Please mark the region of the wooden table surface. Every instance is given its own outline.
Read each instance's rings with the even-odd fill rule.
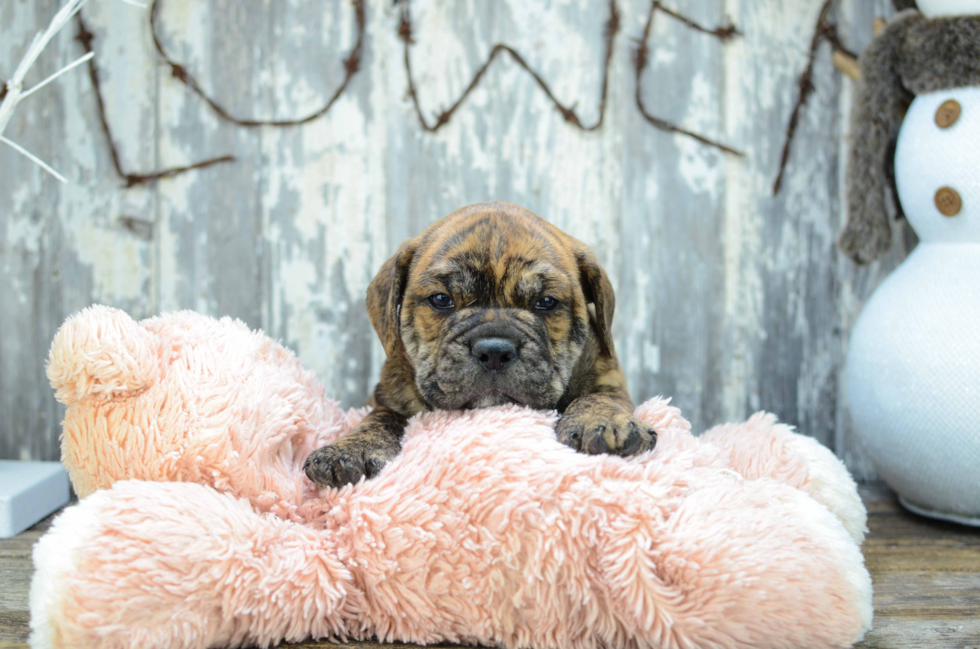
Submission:
[[[980,649],[980,530],[917,517],[901,509],[890,492],[882,487],[864,486],[861,492],[868,507],[870,533],[863,547],[868,567],[873,577],[875,616],[874,629],[858,647],[871,649],[888,648],[937,647],[953,649]],[[32,571],[30,553],[33,545],[51,523],[48,519],[13,539],[0,540],[0,649],[26,648],[28,632],[28,590]],[[291,647],[381,647],[373,643],[342,645],[303,643]]]

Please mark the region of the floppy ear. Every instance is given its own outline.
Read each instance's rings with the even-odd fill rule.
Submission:
[[[591,250],[583,247],[576,254],[580,277],[580,281],[587,303],[593,303],[595,310],[595,319],[592,324],[596,329],[597,337],[604,352],[610,356],[614,355],[614,347],[612,335],[612,323],[615,306],[615,296],[614,291],[606,273]]]
[[[368,287],[366,302],[370,320],[385,349],[386,355],[390,357],[401,343],[400,334],[400,313],[410,265],[419,243],[417,238],[405,242],[399,248],[395,255],[386,261]]]

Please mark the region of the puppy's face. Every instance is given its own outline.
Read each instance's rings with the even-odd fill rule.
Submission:
[[[557,407],[569,393],[578,367],[591,366],[597,354],[611,351],[608,328],[612,315],[612,291],[604,274],[586,247],[524,209],[504,203],[488,203],[465,208],[434,224],[419,237],[406,243],[373,282],[368,299],[369,311],[389,355],[403,354],[412,368],[415,387],[428,408],[461,409],[516,403],[544,409]]]
[[[442,409],[478,408],[508,403],[516,403],[542,408],[554,407],[567,387],[573,367],[584,349],[587,321],[575,315],[577,281],[549,248],[528,232],[512,228],[489,230],[489,221],[484,226],[428,249],[411,275],[402,308],[402,339],[408,356],[414,366],[416,384],[427,404]]]

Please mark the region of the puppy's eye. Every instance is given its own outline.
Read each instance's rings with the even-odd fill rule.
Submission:
[[[535,308],[539,310],[549,311],[554,309],[559,304],[558,300],[550,296],[546,296],[539,299],[535,304]]]
[[[454,308],[455,304],[452,298],[448,295],[443,293],[435,294],[429,297],[428,300],[432,306],[438,309],[449,309]]]

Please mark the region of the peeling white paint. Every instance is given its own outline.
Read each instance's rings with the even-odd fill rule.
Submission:
[[[643,350],[644,370],[652,374],[660,374],[660,349],[659,345],[653,344],[648,341],[645,341]]]
[[[689,186],[696,191],[707,194],[713,201],[717,200],[723,185],[723,167],[721,163],[722,154],[715,150],[709,149],[691,138],[676,137],[676,144],[681,153],[679,169],[681,175]],[[702,133],[718,133],[720,121],[717,112],[714,108],[719,104],[718,89],[713,86],[703,74],[698,73],[691,79],[691,94],[683,123],[686,129]]]
[[[761,328],[762,279],[757,269],[763,253],[760,232],[763,224],[754,204],[768,187],[762,172],[743,160],[726,158],[724,226],[724,299],[723,312],[728,333],[725,339],[726,351],[723,362],[724,380],[722,384],[721,406],[724,418],[733,420],[744,416],[747,402],[755,406],[759,400],[750,382],[756,372],[754,353],[755,337]],[[726,133],[731,134],[737,146],[745,150],[750,161],[758,155],[749,145],[746,126],[757,109],[756,96],[758,89],[748,84],[755,79],[747,74],[749,49],[744,39],[738,39],[727,48],[725,60]],[[730,15],[746,16],[742,0],[732,0],[727,8]],[[748,6],[757,6],[753,0],[748,0]]]
[[[149,269],[142,258],[144,245],[135,238],[114,230],[107,230],[89,222],[81,225],[75,232],[73,247],[81,262],[91,267],[95,301],[135,300],[144,295],[145,285],[150,279]]]
[[[655,20],[644,94],[651,111],[746,152],[745,160],[724,155],[684,137],[653,130],[636,112],[631,54],[646,18],[648,0],[620,0],[621,28],[612,62],[605,127],[587,135],[567,125],[527,74],[503,55],[445,129],[423,134],[408,98],[396,6],[369,2],[363,68],[327,117],[301,127],[241,129],[225,123],[158,64],[144,16],[93,2],[85,15],[96,34],[109,115],[126,169],[139,172],[232,153],[239,161],[137,189],[122,190],[110,164],[86,74],[69,77],[33,112],[13,124],[33,151],[59,151],[56,166],[74,176],[70,188],[51,188],[33,172],[0,173],[0,194],[10,197],[0,212],[0,279],[8,288],[0,325],[13,331],[53,330],[67,312],[33,321],[37,299],[74,309],[96,300],[122,306],[141,315],[184,308],[240,317],[287,341],[337,396],[354,406],[366,397],[385,357],[363,310],[364,291],[373,275],[402,239],[463,204],[494,198],[523,204],[594,247],[619,293],[615,331],[622,363],[637,400],[664,391],[701,427],[762,407],[779,408],[802,422],[817,421],[846,349],[846,329],[889,264],[859,272],[831,255],[840,217],[841,141],[817,137],[831,124],[844,125],[850,90],[837,97],[838,78],[823,50],[817,67],[817,91],[803,116],[783,195],[769,197],[782,136],[820,3],[732,0],[711,4],[680,0],[675,6],[711,27],[731,17],[745,35],[723,46],[661,14]],[[343,77],[341,62],[356,38],[351,4],[298,1],[249,3],[166,0],[160,22],[166,46],[228,110],[246,118],[296,118],[320,107]],[[416,44],[410,49],[423,111],[430,122],[461,93],[496,41],[514,45],[587,124],[597,117],[606,1],[562,0],[546,3],[412,0]],[[0,76],[20,50],[9,42],[34,29],[34,13],[15,2],[13,20],[0,26]],[[872,13],[887,11],[887,0],[870,9],[858,0],[842,0],[849,43],[867,43]],[[861,465],[839,408],[839,431],[818,430],[825,442],[835,436],[840,453]],[[773,350],[793,350],[797,377],[773,377]],[[3,376],[44,373],[32,358],[4,359]],[[52,69],[73,50],[68,34],[41,64]],[[811,292],[832,282],[841,288],[834,305],[819,304]],[[16,446],[36,454],[56,453],[56,415],[42,447]],[[60,255],[70,277],[47,277],[49,260]],[[130,219],[153,226],[149,236],[125,228]],[[41,396],[11,391],[11,396],[34,403]],[[38,285],[60,295],[35,295]]]

